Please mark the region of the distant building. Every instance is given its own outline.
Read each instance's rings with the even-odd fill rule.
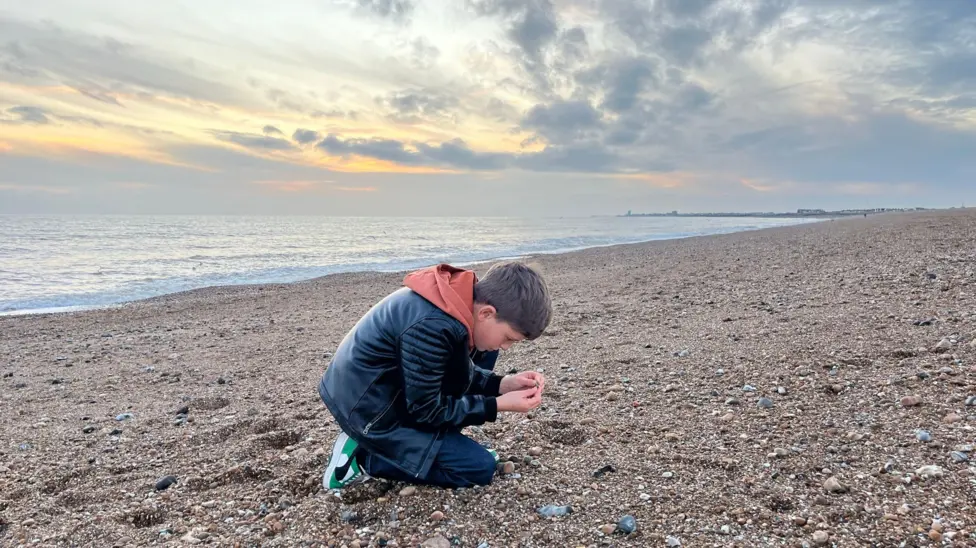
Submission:
[[[798,209],[796,214],[805,215],[811,215],[824,214],[827,212],[823,209]]]

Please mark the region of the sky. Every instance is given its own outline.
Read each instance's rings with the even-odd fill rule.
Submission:
[[[971,0],[309,0],[209,0],[150,2],[123,0],[0,0],[0,213],[267,214],[338,215],[590,215],[672,211],[787,211],[799,208],[942,207],[976,204],[976,3]]]

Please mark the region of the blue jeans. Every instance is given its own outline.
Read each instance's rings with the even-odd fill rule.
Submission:
[[[379,456],[372,454],[361,455],[358,460],[369,476],[403,482],[451,488],[467,487],[490,484],[495,474],[496,464],[493,456],[480,444],[458,432],[452,430],[444,436],[440,449],[427,475],[423,477],[414,477]]]

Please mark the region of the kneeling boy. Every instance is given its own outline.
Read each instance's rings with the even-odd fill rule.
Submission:
[[[538,338],[551,321],[552,309],[547,286],[538,272],[519,262],[494,264],[480,281],[473,271],[442,264],[407,274],[403,286],[372,307],[342,340],[319,385],[320,396],[342,430],[335,442],[330,462],[323,478],[323,486],[334,490],[371,477],[447,487],[463,487],[489,484],[494,477],[497,455],[461,433],[462,428],[496,420],[498,412],[527,412],[541,404],[545,378],[535,371],[501,377],[491,371],[499,349],[507,350],[515,342]]]

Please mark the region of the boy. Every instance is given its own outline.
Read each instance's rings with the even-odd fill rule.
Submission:
[[[496,420],[498,411],[526,413],[540,405],[545,379],[536,371],[501,377],[491,372],[499,349],[507,350],[514,342],[538,338],[551,321],[552,311],[547,285],[536,271],[516,261],[493,265],[479,281],[474,271],[441,264],[407,274],[403,286],[372,307],[342,340],[319,385],[320,396],[342,430],[334,444],[331,460],[323,478],[323,486],[333,490],[372,477],[445,487],[464,487],[489,484],[493,480],[497,456],[460,432],[464,427]]]

